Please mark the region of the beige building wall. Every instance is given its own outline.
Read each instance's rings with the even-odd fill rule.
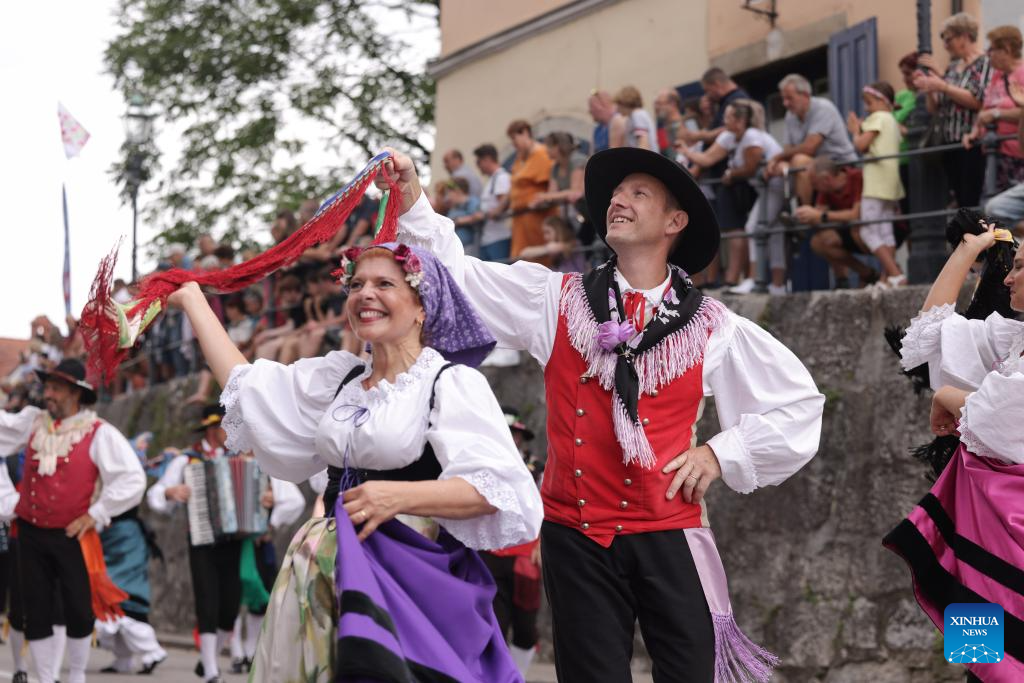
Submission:
[[[916,49],[917,43],[916,3],[912,0],[777,0],[776,7],[779,15],[776,24],[777,33],[770,37],[771,27],[768,19],[743,9],[741,2],[709,0],[708,5],[708,51],[710,62],[734,73],[758,67],[772,60],[792,55],[827,44],[829,34],[875,17],[877,29],[879,77],[890,82],[897,90],[902,88],[898,62],[903,55]],[[945,53],[938,35],[941,23],[951,14],[952,3],[947,0],[938,0],[931,3],[933,51],[945,62]],[[981,19],[980,0],[964,0],[964,11]],[[767,7],[770,3],[762,2],[755,6]]]
[[[561,6],[571,4],[574,0],[440,0],[441,58],[511,27],[535,18]]]
[[[697,79],[708,66],[704,27],[707,21],[705,2],[673,0],[624,0],[605,5],[548,31],[539,32],[511,46],[462,65],[438,78],[436,104],[437,136],[431,171],[433,179],[445,177],[440,155],[448,149],[459,148],[471,163],[471,149],[486,141],[507,150],[506,124],[521,117],[535,123],[549,117],[568,117],[585,131],[593,126],[585,103],[592,88],[616,89],[629,83],[640,89],[647,110],[659,89]],[[460,3],[447,0],[443,7]],[[688,32],[685,27],[699,27]]]

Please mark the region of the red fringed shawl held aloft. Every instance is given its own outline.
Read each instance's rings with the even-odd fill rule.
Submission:
[[[377,243],[395,241],[400,201],[387,201],[389,193],[399,197],[397,182],[384,171],[384,165],[391,155],[388,151],[375,156],[349,184],[324,203],[313,218],[285,240],[254,258],[221,271],[209,272],[195,272],[178,269],[152,273],[141,280],[137,298],[124,306],[110,298],[117,247],[101,262],[90,293],[90,299],[83,310],[80,326],[87,352],[87,365],[90,378],[102,384],[110,384],[118,366],[126,357],[140,335],[164,308],[167,298],[182,285],[191,281],[223,293],[231,293],[245,288],[298,259],[306,249],[327,241],[341,228],[370,185],[379,174],[385,176],[389,189],[382,200],[381,224],[375,239]]]

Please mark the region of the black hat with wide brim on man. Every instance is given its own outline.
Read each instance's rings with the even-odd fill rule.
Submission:
[[[689,274],[696,274],[708,266],[716,256],[720,241],[720,230],[717,218],[708,200],[693,177],[681,165],[658,153],[641,148],[623,147],[604,150],[593,155],[587,163],[585,171],[585,198],[591,220],[598,234],[607,243],[607,212],[615,189],[629,175],[643,173],[658,179],[675,198],[688,217],[688,222],[669,257],[670,262],[681,267]]]
[[[40,381],[44,383],[49,380],[60,380],[81,390],[81,395],[79,401],[81,405],[91,405],[97,401],[97,394],[93,385],[86,381],[86,370],[84,364],[75,359],[64,359],[51,371],[38,370],[34,371]]]
[[[200,421],[193,426],[193,432],[202,432],[211,427],[220,426],[226,413],[225,408],[218,403],[205,405],[202,410]]]

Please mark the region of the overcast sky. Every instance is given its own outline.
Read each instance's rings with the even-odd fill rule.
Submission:
[[[114,90],[112,78],[103,73],[102,51],[117,30],[113,16],[116,0],[36,0],[20,3],[3,3],[0,13],[0,83],[5,91],[0,114],[0,191],[3,201],[3,242],[0,248],[0,337],[28,338],[30,319],[42,313],[65,328],[62,288],[63,236],[61,184],[66,182],[71,230],[72,308],[77,316],[84,304],[99,260],[124,236],[116,275],[130,277],[131,245],[131,210],[119,202],[118,189],[108,173],[124,138],[124,99]],[[56,112],[59,100],[92,136],[78,158],[65,160]],[[436,53],[437,31],[409,34],[397,27],[403,38],[418,40],[418,54]],[[140,260],[144,252],[142,246],[154,233],[139,221]],[[172,152],[173,141],[158,137],[157,142],[163,152]]]

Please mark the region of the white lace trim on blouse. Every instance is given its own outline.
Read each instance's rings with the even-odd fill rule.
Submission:
[[[902,339],[901,352],[901,367],[905,370],[909,370],[931,361],[939,347],[941,339],[941,327],[944,320],[955,314],[955,308],[953,304],[943,304],[923,311],[913,318]]]
[[[437,366],[445,360],[440,353],[429,347],[424,347],[415,362],[404,372],[397,374],[393,383],[381,378],[377,384],[368,389],[363,389],[363,381],[372,373],[372,367],[368,362],[363,372],[344,387],[339,395],[365,397],[358,403],[369,410],[391,401],[396,396],[418,388],[423,380],[432,379],[437,373]]]
[[[228,381],[221,394],[220,401],[225,410],[225,415],[221,423],[226,432],[225,448],[238,452],[247,452],[253,450],[254,444],[248,429],[246,425],[240,402],[240,396],[242,388],[242,382],[252,369],[252,365],[248,363],[236,365],[230,372]]]
[[[968,407],[969,401],[961,408],[961,417],[958,424],[958,431],[960,435],[960,440],[969,451],[978,456],[1003,459],[1003,456],[988,448],[974,432],[969,427]]]
[[[524,516],[519,497],[513,487],[497,478],[493,472],[488,470],[478,470],[470,473],[456,475],[471,484],[497,511],[489,515],[467,519],[445,519],[437,518],[445,529],[466,546],[475,549],[494,550],[516,545],[532,540]],[[497,524],[493,523],[493,516],[497,516]]]

